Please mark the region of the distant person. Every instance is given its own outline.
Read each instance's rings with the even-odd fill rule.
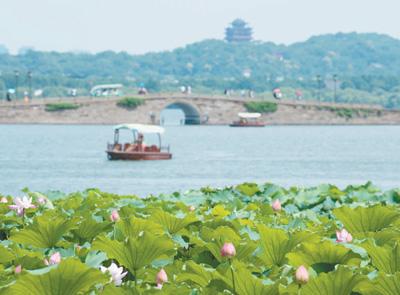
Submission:
[[[297,100],[302,100],[303,96],[302,91],[300,90],[296,90],[296,93],[295,93]]]
[[[147,95],[148,92],[146,88],[145,87],[141,87],[138,92],[139,95]]]
[[[273,90],[273,95],[275,99],[280,100],[282,97],[283,96],[281,90],[278,88],[277,88]]]
[[[25,91],[24,94],[24,102],[27,103],[29,102],[29,96],[27,91]]]
[[[254,98],[254,91],[253,90],[249,90],[249,94],[248,92],[249,98]]]
[[[7,92],[6,97],[6,99],[9,103],[11,100],[11,96],[10,92]]]
[[[139,151],[143,151],[144,150],[146,146],[144,142],[144,137],[142,133],[139,133],[136,142],[135,142],[137,146]]]
[[[191,85],[187,86],[186,90],[187,88],[187,94],[191,94],[192,92],[191,86],[189,86]]]
[[[151,111],[149,114],[150,118],[152,124],[155,124],[156,117],[155,113]]]

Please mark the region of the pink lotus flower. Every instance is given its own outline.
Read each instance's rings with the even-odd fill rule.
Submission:
[[[281,206],[281,201],[280,203],[279,199],[275,200],[272,204],[272,209],[275,211],[281,211],[282,207]]]
[[[111,281],[113,281],[116,286],[120,286],[122,284],[122,280],[127,274],[127,272],[123,272],[123,267],[118,267],[115,263],[111,263],[111,265],[107,268],[103,266],[100,266],[100,270],[104,273],[108,273],[107,272],[111,275]]]
[[[236,250],[233,244],[231,243],[224,243],[224,244],[220,251],[222,257],[232,258],[233,257],[236,255]]]
[[[36,206],[32,204],[32,199],[31,197],[29,198],[25,196],[21,198],[18,197],[14,199],[14,205],[10,205],[8,209],[15,210],[19,216],[23,216],[25,211],[25,209],[34,208],[36,208]]]
[[[110,218],[112,222],[116,222],[116,221],[120,220],[120,218],[119,214],[117,210],[113,210],[110,216]]]
[[[295,277],[297,282],[301,284],[304,284],[308,282],[309,280],[309,274],[307,269],[302,265],[296,270]]]
[[[188,209],[190,212],[194,212],[195,211],[195,207],[192,205],[188,207]]]
[[[8,199],[6,197],[2,197],[0,201],[0,203],[8,203]]]
[[[157,273],[156,280],[157,288],[160,289],[161,289],[164,283],[168,281],[168,277],[167,274],[164,269],[162,269]]]
[[[58,252],[53,253],[50,257],[49,260],[45,259],[44,261],[45,265],[50,265],[59,264],[61,261],[61,254]]]
[[[20,274],[22,271],[22,267],[23,266],[19,265],[17,266],[16,266],[14,271],[16,275],[17,274]]]
[[[338,231],[336,231],[336,238],[337,236],[336,242],[345,242],[349,243],[352,242],[352,236],[347,230],[343,228],[342,230]]]

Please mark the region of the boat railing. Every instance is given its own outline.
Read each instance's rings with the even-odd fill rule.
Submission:
[[[160,149],[160,151],[167,151],[169,154],[170,150],[170,146],[168,145],[164,145],[166,146],[161,146]]]
[[[107,146],[107,150],[110,151],[115,150],[116,144],[114,143],[109,143],[108,141]],[[160,151],[167,151],[169,154],[170,150],[170,146],[168,145],[164,145],[160,147]],[[120,150],[123,150],[124,148],[124,146],[120,144],[119,144],[120,146]]]

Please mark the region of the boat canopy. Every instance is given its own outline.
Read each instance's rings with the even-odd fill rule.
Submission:
[[[164,133],[164,128],[163,128],[159,126],[152,125],[136,124],[121,124],[114,127],[114,130],[126,129],[139,132],[140,133],[153,133],[160,134]]]
[[[105,84],[103,85],[97,85],[93,87],[90,91],[90,94],[93,96],[104,96],[115,95],[119,95],[119,89],[120,89],[124,86],[121,84]]]
[[[252,119],[253,117],[253,119],[261,117],[261,114],[259,113],[250,113],[242,112],[237,114],[241,118],[248,119]]]

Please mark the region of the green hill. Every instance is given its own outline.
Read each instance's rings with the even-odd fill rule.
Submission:
[[[48,88],[48,92],[74,87],[87,91],[93,84],[109,82],[121,82],[130,88],[143,83],[152,91],[176,89],[180,84],[188,84],[203,91],[222,91],[226,88],[241,89],[251,88],[258,92],[270,92],[274,87],[303,89],[308,96],[314,96],[317,88],[316,75],[321,75],[323,82],[322,87],[325,92],[329,92],[333,87],[332,76],[337,73],[340,89],[346,92],[350,89],[355,97],[363,93],[361,98],[371,102],[367,96],[380,96],[387,101],[372,101],[387,104],[389,97],[396,102],[396,96],[400,91],[400,40],[384,35],[375,34],[339,33],[313,37],[306,41],[289,45],[279,45],[269,42],[230,43],[220,40],[207,40],[189,45],[171,51],[134,55],[109,51],[96,54],[44,52],[30,51],[23,55],[0,54],[0,70],[3,74],[3,87],[11,88],[15,84],[13,72],[18,69],[21,73],[31,70],[34,74],[34,87]],[[25,82],[22,76],[21,81],[23,87]],[[347,97],[344,92],[340,99]]]

